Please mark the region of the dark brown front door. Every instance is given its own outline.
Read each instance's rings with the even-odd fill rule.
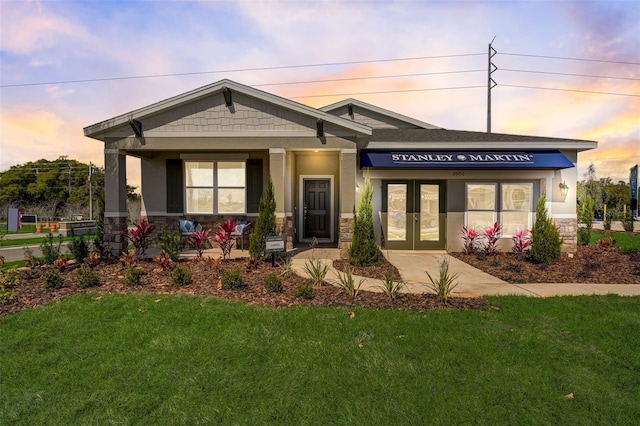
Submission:
[[[327,239],[331,237],[330,222],[331,206],[330,179],[304,179],[304,224],[303,239],[310,239],[314,237],[320,239]]]

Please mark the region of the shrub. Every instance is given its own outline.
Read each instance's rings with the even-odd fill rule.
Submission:
[[[349,248],[349,262],[355,266],[369,266],[378,264],[381,256],[381,251],[377,244],[374,231],[373,210],[372,198],[373,196],[373,189],[367,172],[364,182],[361,196],[358,205],[357,212],[354,205],[354,214],[353,235],[351,244]]]
[[[229,258],[234,243],[234,239],[232,236],[232,232],[234,231],[236,224],[232,221],[228,219],[223,223],[218,225],[219,230],[214,234],[214,240],[218,245],[222,251],[223,259]]]
[[[43,258],[45,263],[50,265],[54,263],[56,259],[60,256],[60,251],[63,240],[62,234],[57,236],[57,245],[54,241],[54,237],[52,233],[49,233],[43,240],[40,246]]]
[[[221,280],[221,288],[224,290],[231,290],[240,289],[244,287],[245,285],[242,279],[242,276],[239,268],[237,267],[230,270],[225,271],[222,275]]]
[[[13,288],[18,287],[21,283],[19,272],[15,268],[11,268],[13,269],[0,270],[0,305],[5,304],[12,300],[16,297],[17,293]]]
[[[484,232],[484,236],[487,241],[485,246],[484,251],[487,256],[491,256],[497,254],[497,245],[500,233],[502,228],[499,222],[495,222],[493,225],[488,227]]]
[[[126,252],[123,252],[119,260],[123,266],[134,266],[137,264],[137,260],[134,251],[130,251]]]
[[[405,282],[401,280],[395,281],[392,276],[384,275],[383,278],[383,283],[379,287],[383,292],[386,295],[392,300],[396,300],[401,291],[405,287]]]
[[[438,300],[443,303],[447,303],[453,290],[458,284],[456,281],[458,277],[458,273],[449,274],[449,259],[444,256],[442,260],[439,264],[439,279],[434,279],[427,271],[426,273],[430,281],[426,286],[435,293]]]
[[[309,300],[314,298],[314,290],[312,285],[307,283],[301,283],[303,284],[298,284],[294,290],[294,296],[300,298],[304,299]]]
[[[205,229],[199,230],[194,231],[189,239],[189,243],[193,246],[196,251],[196,256],[195,260],[198,261],[202,258],[202,255],[206,241],[208,236],[211,231],[210,229]]]
[[[364,278],[361,279],[356,283],[353,276],[353,272],[352,268],[347,267],[343,273],[337,272],[338,280],[336,283],[339,288],[346,294],[351,298],[355,298],[358,294],[361,287],[365,280]]]
[[[192,280],[192,274],[184,266],[180,266],[175,267],[171,274],[171,280],[174,286],[182,286],[190,284]]]
[[[623,229],[627,232],[633,232],[634,230],[634,225],[633,212],[630,208],[626,210],[626,214],[622,220]]]
[[[281,270],[280,275],[283,277],[288,278],[292,277],[295,273],[291,260],[286,260],[281,266]]]
[[[583,189],[579,194],[578,201],[577,220],[578,224],[577,241],[579,245],[589,245],[590,241],[590,237],[594,216],[594,199]]]
[[[164,251],[171,261],[175,262],[179,260],[179,258],[181,247],[181,242],[179,233],[174,231],[169,231],[166,227],[160,236],[159,247]]]
[[[144,272],[140,269],[131,265],[127,265],[125,271],[123,283],[126,286],[137,286],[141,284],[141,277]]]
[[[143,260],[147,249],[150,247],[152,232],[156,229],[156,225],[151,225],[143,218],[139,224],[134,223],[134,227],[123,233],[124,235],[134,246],[136,255]]]
[[[316,286],[322,286],[325,278],[329,270],[329,265],[324,263],[318,259],[307,259],[303,267],[304,272],[308,275]]]
[[[283,287],[281,279],[277,275],[273,274],[269,274],[265,276],[264,281],[265,288],[268,292],[272,293],[276,292],[278,293],[283,291]]]
[[[530,232],[527,230],[521,230],[520,228],[516,228],[516,233],[511,237],[514,244],[512,251],[518,259],[522,259],[526,258],[531,242]]]
[[[154,263],[160,265],[163,271],[169,271],[173,269],[175,265],[174,262],[167,253],[163,250],[159,255],[153,258]]]
[[[43,287],[47,289],[60,289],[63,285],[64,281],[62,277],[59,272],[55,269],[49,269],[45,274],[43,278]]]
[[[543,193],[538,200],[536,206],[536,219],[531,234],[531,246],[529,252],[529,260],[534,263],[543,264],[554,264],[559,260],[561,251],[562,240],[558,230],[551,218],[548,217],[548,212],[545,205],[547,196]]]
[[[479,239],[480,235],[475,229],[468,227],[464,226],[461,230],[461,234],[463,241],[463,254],[472,254],[476,252],[477,246]]]
[[[78,263],[82,263],[89,254],[89,245],[84,236],[76,236],[72,230],[71,236],[71,240],[68,245],[69,252],[71,253],[73,257]]]
[[[250,257],[257,259],[262,259],[267,255],[266,250],[266,237],[271,231],[275,231],[275,213],[276,205],[273,190],[273,185],[271,179],[269,179],[267,186],[263,192],[260,199],[258,211],[258,217],[254,231],[250,234],[249,241],[249,251]]]
[[[100,285],[100,281],[98,277],[88,265],[83,264],[77,272],[75,284],[77,288],[86,288],[95,287]]]

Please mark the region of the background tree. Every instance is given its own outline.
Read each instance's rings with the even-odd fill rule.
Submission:
[[[359,201],[357,212],[354,206],[354,225],[352,242],[349,249],[349,260],[352,265],[359,266],[369,266],[379,263],[381,252],[377,244],[374,229],[372,200],[373,192],[368,173],[366,174],[361,196]]]
[[[591,230],[593,225],[594,213],[594,202],[590,195],[583,189],[578,191],[578,210],[577,214],[578,230],[577,234],[578,240],[578,244],[583,245],[588,245],[590,241]]]
[[[266,256],[266,238],[272,230],[275,230],[275,213],[276,205],[273,190],[273,185],[270,178],[267,185],[261,196],[258,211],[258,218],[256,222],[254,230],[250,235],[249,253],[252,258],[261,259]]]

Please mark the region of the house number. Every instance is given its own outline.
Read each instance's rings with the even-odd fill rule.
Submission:
[[[465,176],[465,172],[463,171],[454,171],[453,174],[454,177],[459,176],[457,177],[461,176]]]

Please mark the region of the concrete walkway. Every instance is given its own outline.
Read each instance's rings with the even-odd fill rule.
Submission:
[[[409,251],[393,250],[384,252],[385,256],[399,271],[402,278],[406,283],[403,292],[412,293],[426,293],[430,292],[426,285],[429,281],[426,271],[436,280],[439,275],[439,264],[445,256],[449,258],[449,272],[458,274],[458,284],[453,291],[453,296],[466,297],[478,297],[488,295],[520,295],[538,297],[545,297],[566,295],[617,294],[625,296],[640,295],[640,284],[591,284],[577,283],[563,284],[557,283],[537,284],[511,284],[483,272],[443,252],[425,251]],[[339,249],[316,249],[305,251],[293,257],[292,262],[293,267],[299,275],[306,277],[303,268],[306,261],[313,257],[320,260],[324,263],[331,265],[332,261],[339,258]],[[354,276],[356,283],[363,279],[362,290],[381,292],[382,280]],[[338,280],[338,272],[331,266],[326,278],[330,282]]]

